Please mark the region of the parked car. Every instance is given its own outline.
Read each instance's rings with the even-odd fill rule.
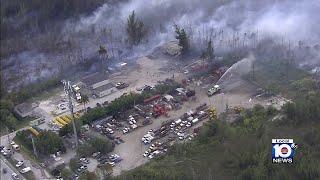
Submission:
[[[123,131],[123,134],[125,134],[129,132],[130,128],[125,127],[122,131]]]
[[[80,158],[80,160],[82,163],[89,164],[91,162],[86,158]]]
[[[22,161],[18,161],[16,165],[16,167],[20,167],[25,163]]]
[[[19,172],[23,174],[28,172],[32,170],[31,169],[30,167],[25,167],[27,168],[24,168]]]
[[[115,162],[108,162],[108,164],[112,166],[112,167],[115,166]]]
[[[130,85],[123,82],[119,82],[116,84],[116,88],[119,89],[123,89],[129,86]]]
[[[13,174],[11,175],[14,180],[19,180],[20,179],[18,175],[18,174],[15,173],[11,173]]]

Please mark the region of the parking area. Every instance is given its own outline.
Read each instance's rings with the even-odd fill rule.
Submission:
[[[80,173],[84,171],[94,171],[98,167],[101,169],[107,166],[113,175],[118,175],[123,171],[130,170],[143,164],[155,157],[166,153],[168,147],[177,142],[182,142],[192,140],[195,136],[194,129],[202,125],[206,120],[208,115],[206,109],[214,106],[219,113],[225,110],[227,106],[234,106],[251,107],[260,100],[251,97],[253,96],[255,87],[243,81],[239,81],[239,86],[232,88],[237,88],[237,92],[233,91],[226,92],[224,90],[228,84],[222,87],[222,93],[207,97],[208,85],[204,80],[198,79],[186,79],[186,73],[177,73],[176,68],[180,69],[176,66],[166,67],[171,64],[166,60],[154,60],[144,57],[137,61],[139,68],[132,71],[125,71],[122,73],[109,78],[113,83],[122,82],[126,84],[117,84],[124,87],[109,95],[101,98],[90,98],[85,108],[92,108],[98,106],[109,106],[106,102],[110,102],[119,97],[125,93],[140,93],[144,91],[152,90],[156,84],[164,83],[166,78],[171,78],[187,87],[183,88],[176,88],[174,92],[163,94],[154,94],[150,98],[144,99],[144,103],[135,104],[134,108],[127,110],[117,117],[106,117],[96,121],[86,128],[86,132],[81,133],[79,141],[85,143],[90,137],[97,136],[108,139],[113,143],[115,147],[114,151],[108,154],[101,154],[96,156],[80,157],[89,160],[88,165],[86,160],[82,161],[78,159],[78,165],[76,171]],[[37,127],[41,129],[57,129],[65,123],[70,123],[70,118],[68,121],[68,108],[59,115],[55,115],[50,108],[57,108],[58,103],[63,103],[65,100],[62,93],[56,97],[52,107],[49,100],[45,100],[40,103],[39,108],[44,116],[45,122]],[[67,164],[76,154],[74,147],[74,138],[72,136],[64,138],[67,148],[67,152],[58,156],[57,158],[50,157],[47,164],[57,166],[62,163]],[[75,102],[75,111],[84,111],[84,105]],[[32,170],[40,177],[42,172],[31,165]],[[16,160],[23,160],[27,163],[22,156]],[[199,108],[202,104],[207,104],[203,108]],[[54,121],[56,125],[51,126]]]

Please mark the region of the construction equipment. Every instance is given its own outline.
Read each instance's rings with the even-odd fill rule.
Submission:
[[[216,109],[217,108],[213,107],[209,109],[210,115],[210,119],[216,119],[217,118],[217,114]]]
[[[233,106],[233,111],[234,109],[235,113],[240,114],[244,109],[244,108],[239,106],[235,106],[234,108]]]
[[[166,105],[155,104],[153,107],[153,116],[155,117],[159,117],[161,115],[166,115],[167,117],[168,113],[167,115],[167,110],[165,106]]]

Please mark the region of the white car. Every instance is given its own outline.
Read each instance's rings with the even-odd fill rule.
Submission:
[[[149,154],[151,155],[147,156],[151,159],[155,158],[154,157],[153,154]]]
[[[144,157],[148,157],[149,156],[149,152],[147,150],[143,155]]]
[[[16,165],[16,167],[20,167],[25,163],[22,161],[18,161]]]
[[[108,162],[108,164],[112,166],[112,167],[115,166],[115,162]]]
[[[121,131],[123,131],[123,135],[124,134],[128,133],[130,129],[126,127],[127,128],[125,128]]]
[[[12,173],[12,175],[11,175],[13,179],[18,180],[20,179],[18,175],[16,173]]]
[[[184,133],[180,132],[178,132],[177,135],[180,136],[184,136]]]
[[[31,169],[30,167],[25,167],[27,168],[24,168],[19,172],[23,174],[28,172],[32,170]]]
[[[189,122],[186,124],[186,127],[191,127],[192,124]]]

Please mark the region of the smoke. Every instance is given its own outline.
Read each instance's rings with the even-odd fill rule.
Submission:
[[[215,30],[222,29],[227,32],[234,33],[242,33],[259,30],[261,34],[278,37],[284,37],[293,41],[297,41],[301,40],[311,42],[318,42],[320,38],[320,1],[316,0],[261,0],[257,1],[241,0],[229,0],[225,1],[215,0],[142,0],[132,0],[127,2],[114,5],[105,4],[94,12],[91,16],[82,18],[76,25],[74,29],[77,31],[84,31],[88,30],[93,26],[97,29],[104,27],[123,28],[116,31],[124,34],[124,26],[127,18],[132,11],[135,11],[139,18],[153,31],[148,38],[152,41],[162,42],[173,37],[172,25],[175,23],[185,27],[192,32],[195,37],[200,32],[207,30]],[[159,31],[161,25],[165,30],[161,32]]]
[[[320,0],[198,0],[124,0],[117,3],[106,3],[97,9],[88,16],[84,16],[77,20],[73,19],[66,20],[64,28],[60,31],[64,40],[72,40],[76,43],[76,47],[80,50],[85,58],[89,58],[96,55],[99,45],[104,45],[108,50],[111,58],[130,59],[148,54],[156,47],[162,44],[175,39],[173,25],[176,24],[186,29],[190,39],[192,48],[200,51],[204,49],[208,39],[212,39],[216,53],[227,50],[231,50],[238,46],[251,47],[256,46],[267,39],[272,39],[274,43],[284,42],[286,43],[290,42],[293,48],[297,48],[297,56],[308,60],[299,64],[312,64],[320,66],[320,58],[319,51],[314,48],[316,44],[320,42]],[[148,31],[147,37],[142,44],[133,48],[127,48],[126,22],[129,15],[134,10],[139,18],[143,21]],[[42,76],[50,75],[56,72],[57,67],[51,67],[54,71],[46,69],[36,74]],[[24,62],[28,62],[30,67],[34,67],[34,60],[39,59],[36,55],[25,59],[21,58]],[[41,59],[60,59],[61,54],[41,55]],[[298,50],[298,41],[304,42],[304,47]],[[274,48],[270,48],[270,54],[272,54]],[[37,75],[30,73],[32,77]]]

